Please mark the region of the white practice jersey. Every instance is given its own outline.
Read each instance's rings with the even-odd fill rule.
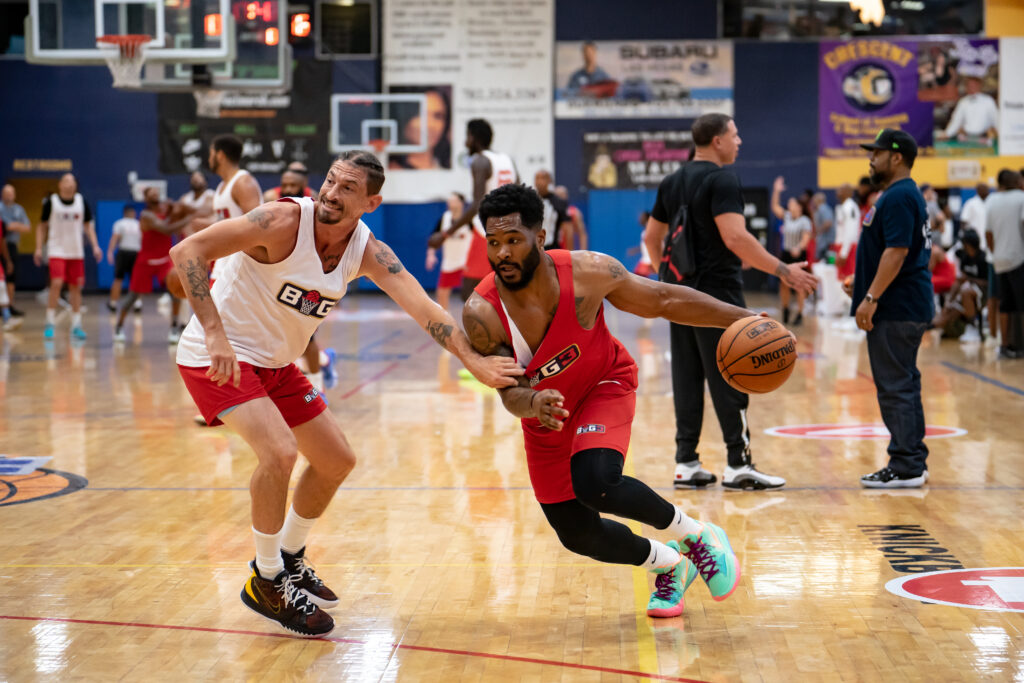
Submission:
[[[50,258],[73,259],[84,259],[84,227],[85,203],[81,194],[76,193],[71,204],[67,205],[62,202],[57,193],[50,195],[50,215],[48,219],[47,248],[47,253]]]
[[[193,209],[199,209],[211,201],[214,196],[214,191],[208,188],[197,198],[192,190],[188,191],[185,195],[182,196],[180,202]],[[231,181],[233,183],[238,174],[236,174]],[[227,196],[230,198],[230,189]]]
[[[222,181],[218,186],[213,199],[213,208],[216,220],[240,217],[245,213],[235,201],[232,195],[234,185],[241,177],[252,175],[244,169],[240,169],[226,182]],[[225,259],[219,259],[215,261],[210,276],[215,281],[221,277],[228,260],[234,257],[230,256]]]
[[[441,271],[446,273],[460,271],[465,267],[470,244],[471,232],[467,226],[463,226],[444,241],[442,248]],[[447,231],[454,222],[451,211],[446,211],[442,216],[440,228],[442,232]]]
[[[485,183],[485,195],[495,189],[499,187],[516,181],[517,172],[512,158],[507,154],[490,150],[484,150],[480,152],[491,162],[491,174]],[[484,237],[484,229],[477,214],[472,221],[477,233]]]
[[[370,231],[361,220],[357,226],[337,268],[325,274],[315,243],[314,224],[314,202],[311,198],[283,199],[299,204],[301,212],[296,243],[291,254],[279,263],[263,264],[240,252],[232,255],[211,290],[211,296],[218,309],[228,339],[239,361],[266,368],[283,367],[293,362],[302,354],[314,332],[345,293],[349,282],[357,277]],[[204,367],[210,364],[204,331],[197,317],[193,316],[181,337],[177,350],[177,364],[189,367]]]

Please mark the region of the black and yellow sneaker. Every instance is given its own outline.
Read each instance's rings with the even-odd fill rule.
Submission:
[[[241,594],[242,603],[262,616],[277,623],[289,632],[305,637],[320,637],[328,634],[334,629],[334,622],[331,616],[307,599],[306,595],[292,582],[287,570],[281,572],[273,580],[262,578],[253,560],[250,564],[252,574],[246,582]]]
[[[286,572],[294,585],[305,593],[307,598],[313,603],[323,609],[335,608],[339,602],[337,595],[330,589],[323,582],[316,574],[313,568],[304,557],[305,546],[293,555],[283,550],[282,556]]]

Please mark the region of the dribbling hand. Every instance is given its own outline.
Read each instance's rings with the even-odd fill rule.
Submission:
[[[207,335],[207,347],[210,357],[210,367],[205,374],[220,387],[229,381],[236,388],[240,386],[240,367],[234,352],[225,336],[221,334],[212,338]]]
[[[563,408],[564,398],[560,392],[552,389],[545,389],[534,394],[531,400],[531,404],[535,410],[537,418],[543,426],[555,431],[562,431],[564,420],[569,416],[569,412]]]

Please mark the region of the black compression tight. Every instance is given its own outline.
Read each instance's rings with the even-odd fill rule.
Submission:
[[[573,454],[571,461],[572,485],[577,498],[559,503],[541,505],[543,512],[564,546],[571,551],[603,562],[636,565],[642,564],[650,554],[650,542],[645,538],[635,535],[626,525],[600,517],[599,513],[604,512],[639,521],[660,529],[667,528],[675,516],[675,507],[639,480],[622,475],[623,454],[610,449],[590,449]]]

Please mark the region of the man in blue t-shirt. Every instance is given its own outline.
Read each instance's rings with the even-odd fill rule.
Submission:
[[[891,435],[888,466],[861,478],[861,485],[871,488],[918,488],[928,480],[926,461],[928,450],[924,443],[925,427],[917,355],[921,340],[934,314],[932,286],[928,268],[931,246],[926,205],[918,186],[909,176],[917,153],[917,145],[910,135],[900,130],[882,129],[873,143],[860,146],[871,151],[870,166],[872,184],[883,188],[882,195],[864,217],[858,247],[855,275],[852,285],[852,310],[859,328],[867,331],[868,353],[882,417]]]

